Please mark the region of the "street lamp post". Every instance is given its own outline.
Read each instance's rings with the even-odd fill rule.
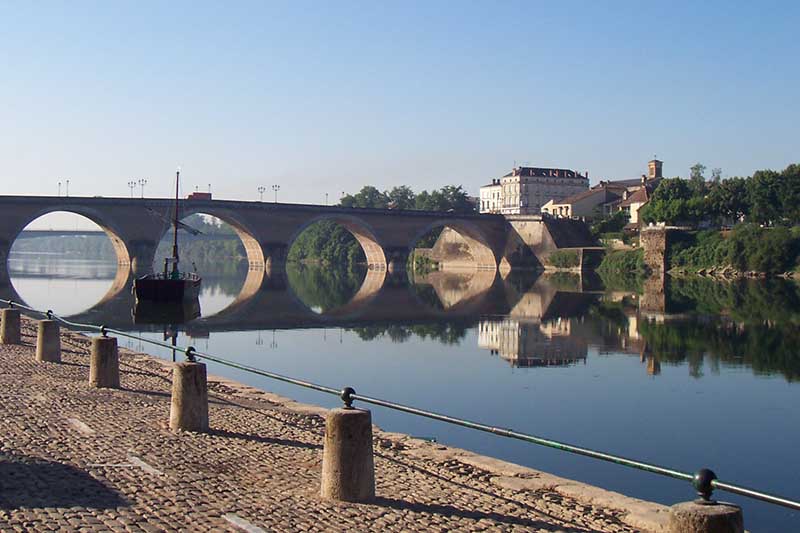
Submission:
[[[134,194],[134,190],[137,184],[135,180],[132,180],[127,183],[127,184],[130,190],[130,197],[133,198]]]
[[[277,196],[278,192],[280,189],[280,185],[275,184],[277,185],[272,185],[272,189],[274,192],[275,203],[277,203]]]
[[[141,198],[144,198],[144,188],[148,181],[148,180],[143,178],[138,180],[138,183],[141,187]]]
[[[329,196],[327,192],[325,194],[325,204],[327,207],[328,203],[328,196]]]
[[[69,194],[69,188],[70,180],[68,179],[66,179],[66,195],[68,198]]]
[[[60,198],[61,194],[61,186],[62,182],[60,181],[58,181],[58,195]]]
[[[257,189],[260,195],[260,201],[264,202],[263,201],[263,195],[266,190],[267,189],[263,186],[259,186],[258,189]]]

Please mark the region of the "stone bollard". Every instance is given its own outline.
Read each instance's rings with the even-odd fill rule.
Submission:
[[[40,320],[38,323],[38,329],[36,349],[36,360],[42,362],[52,362],[61,363],[60,330],[58,322],[51,320]]]
[[[20,311],[17,309],[2,309],[0,316],[0,344],[21,344],[20,316]]]
[[[209,427],[207,379],[206,364],[191,361],[174,364],[170,416],[170,429],[174,431],[181,430],[199,432],[207,432]]]
[[[91,386],[98,388],[120,388],[120,378],[119,367],[118,346],[117,339],[113,337],[93,337],[91,345],[89,382]]]
[[[744,533],[742,512],[739,507],[731,504],[715,503],[684,502],[674,505],[670,508],[669,533]]]
[[[371,412],[367,410],[348,408],[331,409],[326,416],[326,428],[324,441],[321,494],[323,498],[352,502],[369,502],[375,498],[375,488]]]

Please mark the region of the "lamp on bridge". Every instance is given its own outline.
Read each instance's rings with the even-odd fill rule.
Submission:
[[[280,189],[280,185],[279,185],[275,184],[277,185],[272,185],[272,187],[271,187],[274,192],[275,196],[274,195],[275,200],[274,200],[276,204],[277,202],[277,194]]]
[[[263,195],[266,190],[267,189],[263,186],[259,186],[258,189],[257,189],[260,195],[260,201],[264,202],[263,201]]]
[[[140,179],[139,178],[138,183],[141,187],[141,198],[145,197],[144,196],[144,188],[148,181],[147,179]]]
[[[130,190],[130,197],[133,198],[134,194],[134,190],[137,184],[138,183],[134,180],[132,180],[127,183],[127,184]]]

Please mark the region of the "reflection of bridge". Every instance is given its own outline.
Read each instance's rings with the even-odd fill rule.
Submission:
[[[210,332],[325,327],[354,327],[394,323],[413,324],[456,320],[477,321],[481,316],[508,315],[536,320],[571,312],[575,297],[581,298],[585,306],[597,296],[592,293],[567,294],[551,287],[544,278],[532,276],[524,287],[503,278],[495,271],[476,271],[457,273],[435,271],[410,284],[406,274],[390,274],[385,271],[369,270],[360,289],[347,303],[323,313],[316,313],[296,297],[285,276],[285,271],[250,270],[239,295],[229,306],[214,315],[197,319],[186,324],[185,328],[189,334],[201,336]],[[118,275],[105,297],[88,311],[67,318],[74,321],[100,324],[119,329],[148,329],[135,324],[132,317],[133,301],[130,290],[132,279],[128,276]],[[17,301],[22,301],[10,285],[0,292],[0,297]]]

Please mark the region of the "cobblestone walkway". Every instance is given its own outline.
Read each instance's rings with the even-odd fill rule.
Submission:
[[[293,411],[260,395],[211,382],[211,434],[171,433],[166,427],[169,409],[170,371],[162,362],[120,349],[123,390],[99,390],[88,388],[88,340],[75,334],[64,335],[62,364],[34,362],[34,330],[27,323],[23,325],[24,345],[0,347],[0,531],[474,531],[611,532],[636,531],[620,520],[620,512],[581,503],[553,490],[516,490],[490,482],[493,475],[457,460],[440,461],[408,453],[401,439],[376,438],[376,488],[379,498],[373,505],[347,504],[322,500],[318,496],[324,422],[318,415]]]

